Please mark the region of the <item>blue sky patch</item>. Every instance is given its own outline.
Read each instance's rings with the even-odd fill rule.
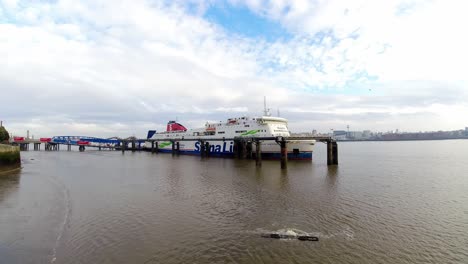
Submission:
[[[205,12],[204,17],[208,20],[225,28],[228,32],[251,38],[261,38],[267,41],[272,42],[279,39],[284,41],[292,38],[293,36],[279,23],[258,15],[254,13],[244,6],[233,6],[226,4],[220,4],[218,5],[211,5]]]

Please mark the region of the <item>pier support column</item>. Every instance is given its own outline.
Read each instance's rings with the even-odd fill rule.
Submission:
[[[246,159],[247,157],[247,142],[243,140],[241,142],[241,159]]]
[[[67,151],[71,151],[71,144],[67,144]]]
[[[248,141],[246,144],[246,156],[248,159],[252,159],[253,141],[252,143],[252,141]]]
[[[199,141],[200,143],[200,153],[201,157],[205,157],[206,153],[205,148],[205,142],[203,141]]]
[[[21,151],[25,151],[29,150],[29,143],[20,143],[20,149]]]
[[[122,153],[124,153],[126,148],[126,141],[121,141],[121,147]]]
[[[281,149],[281,169],[287,169],[287,160],[288,162],[287,153],[287,144],[285,139],[283,137],[280,143]]]
[[[233,153],[235,158],[239,158],[239,140],[234,139],[233,148]]]
[[[256,140],[256,165],[257,167],[261,167],[262,163],[261,154],[261,144],[260,140]]]
[[[136,150],[136,143],[133,139],[132,144],[132,152],[135,152]]]
[[[327,141],[327,165],[337,165],[338,163],[338,146],[336,141]]]
[[[338,165],[338,146],[336,141],[333,141],[332,144],[333,159],[333,163],[334,165]]]
[[[154,150],[155,145],[154,147],[155,144],[154,143],[156,142],[152,141],[151,142],[151,153],[155,153],[155,148]]]
[[[171,151],[172,155],[175,155],[175,141],[171,141],[172,145],[171,143],[172,150]]]
[[[155,153],[158,153],[159,151],[159,146],[158,142],[155,142]]]
[[[180,142],[176,142],[176,154],[179,155],[180,153]]]
[[[209,157],[210,155],[210,144],[211,143],[207,142],[205,144],[205,150],[206,154],[205,152],[205,157]]]

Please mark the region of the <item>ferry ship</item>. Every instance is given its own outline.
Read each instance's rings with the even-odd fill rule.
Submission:
[[[267,115],[262,115],[264,116],[251,118],[246,116],[234,118],[230,118],[225,122],[212,123],[207,122],[204,127],[195,129],[188,129],[181,124],[175,121],[169,121],[165,132],[156,133],[155,131],[148,131],[148,139],[167,139],[167,141],[158,141],[158,148],[159,152],[172,152],[172,144],[171,139],[179,139],[183,138],[185,140],[179,142],[179,154],[185,154],[200,155],[201,148],[199,140],[203,140],[210,143],[210,156],[229,157],[234,157],[234,142],[231,140],[218,140],[223,138],[230,139],[237,137],[286,137],[290,136],[287,119],[279,117],[274,117]],[[287,140],[288,159],[293,160],[312,160],[313,147],[316,142],[315,140]],[[280,147],[275,140],[261,140],[261,154],[263,159],[281,159]],[[146,141],[145,148],[151,148],[151,143]],[[255,154],[255,145],[251,151]],[[193,139],[193,141],[185,141],[188,139]]]

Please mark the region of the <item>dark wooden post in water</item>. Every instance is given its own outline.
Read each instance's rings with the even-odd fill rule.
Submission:
[[[25,151],[29,150],[29,143],[20,143],[20,149],[21,151]]]
[[[155,142],[155,152],[158,153],[159,151],[159,147],[158,142]]]
[[[179,155],[180,153],[180,142],[177,141],[176,144],[176,154]]]
[[[205,144],[205,153],[206,151],[205,156],[208,157],[209,157],[210,153],[210,144],[211,143],[207,142]]]
[[[338,163],[338,147],[337,142],[333,140],[329,140],[328,142],[327,140],[327,165],[337,165]]]
[[[261,157],[261,144],[260,140],[256,140],[256,166],[261,167],[262,162]]]
[[[281,169],[287,169],[287,145],[286,141],[283,136],[281,142],[280,140],[281,152]]]
[[[123,154],[125,151],[126,145],[126,141],[122,140],[124,141],[121,141],[121,148]]]
[[[247,142],[244,140],[242,140],[241,143],[241,159],[246,159],[247,157]]]
[[[155,152],[154,147],[154,143],[156,142],[152,141],[151,142],[151,153],[154,153]]]
[[[201,157],[205,157],[206,153],[205,148],[205,142],[203,140],[199,141],[200,143],[200,153]]]
[[[251,140],[247,141],[246,145],[246,149],[247,153],[246,154],[247,158],[252,159],[252,157],[253,143]]]
[[[176,150],[175,146],[176,142],[172,140],[171,142],[171,146],[172,150],[171,151],[172,155],[175,155],[176,151]]]
[[[71,144],[67,144],[67,151],[71,151]]]
[[[34,143],[34,150],[36,151],[40,151],[40,149],[41,143]]]
[[[233,149],[233,153],[235,158],[238,158],[239,156],[239,141],[235,139],[234,138]]]
[[[132,152],[135,152],[136,150],[136,144],[135,140],[132,140]]]

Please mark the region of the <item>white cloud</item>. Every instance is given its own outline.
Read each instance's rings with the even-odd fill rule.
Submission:
[[[370,128],[378,120],[377,128],[385,129],[386,123],[393,129],[397,124],[409,130],[424,127],[429,116],[440,129],[452,129],[465,126],[463,116],[457,112],[467,109],[467,78],[463,66],[468,59],[466,49],[467,39],[463,33],[466,16],[462,13],[464,2],[351,1],[339,1],[231,0],[233,4],[247,6],[260,15],[280,22],[295,35],[292,39],[272,42],[232,35],[220,26],[204,20],[202,14],[214,1],[189,1],[199,6],[194,14],[187,13],[186,1],[177,1],[173,4],[143,1],[82,1],[60,0],[52,3],[3,1],[0,9],[0,65],[0,94],[9,100],[3,105],[0,118],[11,124],[14,133],[21,133],[30,127],[45,137],[59,132],[95,135],[145,135],[147,129],[164,127],[164,121],[178,116],[185,123],[196,126],[207,120],[227,119],[226,113],[261,114],[263,95],[268,97],[269,105],[290,116],[292,128],[297,130],[326,129],[330,126],[341,126],[351,120],[356,127]]]

